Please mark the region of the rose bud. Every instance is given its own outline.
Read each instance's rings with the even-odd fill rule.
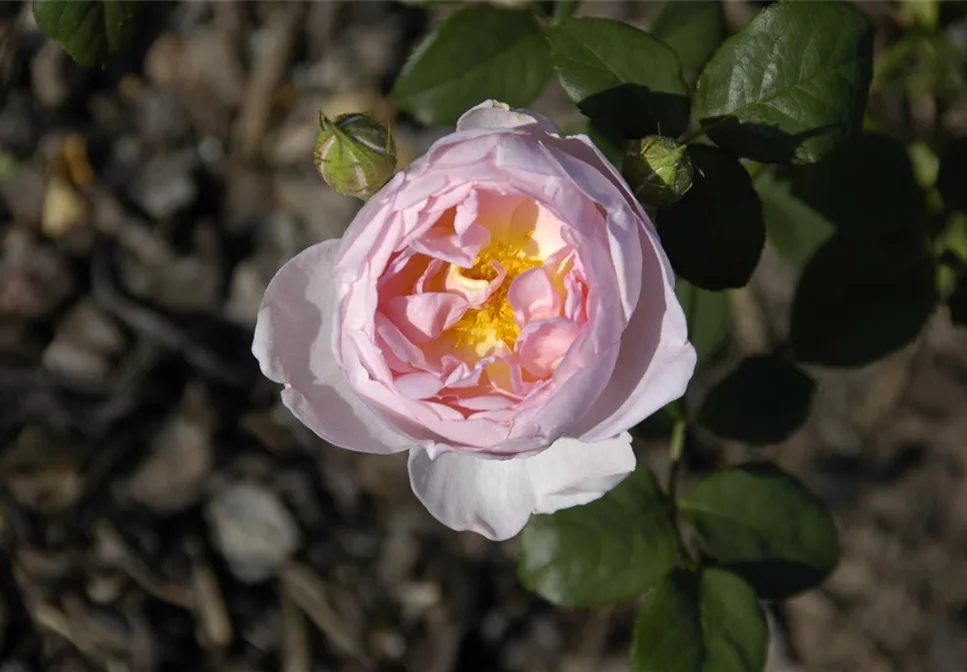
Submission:
[[[408,451],[410,480],[416,496],[438,520],[456,530],[471,530],[498,541],[518,534],[532,513],[547,513],[594,501],[622,481],[637,465],[628,430],[684,392],[695,367],[696,353],[687,338],[685,317],[674,293],[674,276],[653,225],[621,177],[586,136],[565,136],[546,118],[488,101],[463,114],[454,133],[441,138],[368,200],[342,238],[314,244],[286,264],[266,288],[252,347],[266,377],[283,384],[282,401],[296,417],[323,439],[344,449],[383,454]]]
[[[341,115],[332,121],[320,113],[319,120],[320,129],[316,139],[314,155],[316,168],[327,184],[337,192],[365,200],[381,188],[393,175],[397,164],[395,144],[387,128],[366,115],[354,113]]]
[[[644,205],[665,206],[673,204],[682,198],[692,185],[694,170],[692,161],[685,146],[671,138],[658,136],[649,136],[639,141],[631,144],[622,164],[622,172],[638,198]]]

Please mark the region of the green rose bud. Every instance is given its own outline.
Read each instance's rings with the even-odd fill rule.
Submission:
[[[622,170],[624,176],[640,201],[645,205],[662,206],[670,205],[680,200],[693,184],[694,167],[685,146],[671,138],[658,136],[650,136],[631,144],[624,159]]]
[[[315,164],[321,176],[330,187],[342,194],[366,200],[380,189],[394,174],[397,162],[395,144],[387,128],[366,115],[355,113],[341,115],[332,120],[319,113],[319,131],[315,145]]]

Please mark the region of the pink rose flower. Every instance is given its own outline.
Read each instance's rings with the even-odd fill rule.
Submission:
[[[564,136],[545,118],[488,100],[464,114],[453,133],[437,141],[424,156],[399,173],[364,205],[343,237],[313,245],[286,264],[267,287],[259,315],[252,349],[267,377],[283,384],[282,401],[302,423],[335,446],[374,454],[409,450],[409,472],[414,493],[437,519],[455,530],[471,530],[500,541],[518,534],[532,513],[547,513],[593,501],[618,484],[636,465],[628,429],[683,393],[697,361],[673,287],[674,276],[652,224],[619,175],[585,136]]]

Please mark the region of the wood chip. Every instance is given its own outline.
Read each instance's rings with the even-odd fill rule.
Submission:
[[[300,563],[292,563],[282,569],[279,576],[285,591],[292,599],[308,616],[333,646],[359,660],[365,659],[360,643],[358,634],[350,630],[341,616],[332,607],[327,597],[327,590],[325,585],[312,568]]]

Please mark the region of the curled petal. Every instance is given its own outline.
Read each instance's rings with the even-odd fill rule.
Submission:
[[[446,452],[432,459],[424,449],[413,449],[409,457],[409,474],[412,488],[417,497],[435,518],[452,529],[460,531],[473,531],[493,540],[503,540],[513,537],[523,528],[536,504],[524,460],[495,460],[483,459],[466,453]]]
[[[466,267],[471,266],[479,251],[489,243],[490,235],[487,229],[474,223],[476,216],[475,202],[467,202],[476,197],[472,191],[470,197],[450,211],[436,224],[419,238],[409,243],[412,249],[435,258]]]
[[[491,280],[470,278],[465,275],[460,267],[451,265],[447,272],[444,285],[447,291],[455,293],[463,297],[470,306],[479,307],[485,303],[504,281],[506,277],[506,270],[498,263],[492,264],[496,277]]]
[[[545,268],[541,267],[528,270],[516,277],[511,284],[508,293],[508,298],[513,308],[515,320],[522,327],[534,321],[545,320],[560,316],[563,306],[563,299],[560,292],[553,282]]]
[[[387,303],[388,315],[404,335],[415,343],[424,343],[438,338],[441,333],[459,320],[468,308],[468,303],[464,298],[453,293],[442,292],[411,295],[392,298]]]
[[[584,440],[595,441],[629,429],[667,404],[683,395],[694,370],[697,358],[694,348],[688,341],[686,318],[674,293],[674,278],[661,275],[668,272],[664,256],[650,230],[645,230],[642,236],[642,246],[646,272],[643,282],[646,287],[662,287],[663,291],[644,292],[622,337],[618,358],[613,375],[607,386],[573,431]]]
[[[630,434],[624,433],[616,437],[593,443],[587,443],[571,438],[558,439],[549,449],[525,460],[535,496],[535,513],[552,513],[559,510],[588,503],[597,499],[620,483],[637,465]]]
[[[532,513],[551,513],[561,509],[594,501],[610,490],[634,470],[636,463],[629,434],[596,443],[586,443],[573,439],[560,439],[544,451],[529,457],[505,460],[489,459],[464,453],[444,452],[433,459],[428,452],[420,448],[411,451],[409,461],[410,481],[415,494],[436,519],[455,530],[476,532],[494,540],[505,540],[518,534]]]
[[[540,379],[551,375],[567,354],[580,332],[580,327],[569,320],[561,318],[531,323],[522,332],[518,342],[519,359],[522,368],[533,377]]]
[[[258,315],[252,350],[266,376],[287,386],[282,393],[283,402],[297,418],[322,438],[342,448],[371,453],[393,453],[409,448],[413,441],[390,427],[368,408],[349,386],[337,366],[332,348],[332,334],[335,308],[332,287],[332,269],[340,244],[339,240],[329,240],[309,248],[288,262],[278,273],[267,288]]]
[[[395,380],[395,385],[397,390],[402,394],[411,399],[427,399],[437,394],[443,386],[439,376],[424,372],[417,372],[415,373],[409,373],[399,376]]]
[[[525,110],[513,110],[506,104],[493,100],[487,100],[472,108],[463,114],[457,122],[457,131],[501,129],[533,127],[547,133],[558,133],[559,129],[547,118],[542,115]]]

